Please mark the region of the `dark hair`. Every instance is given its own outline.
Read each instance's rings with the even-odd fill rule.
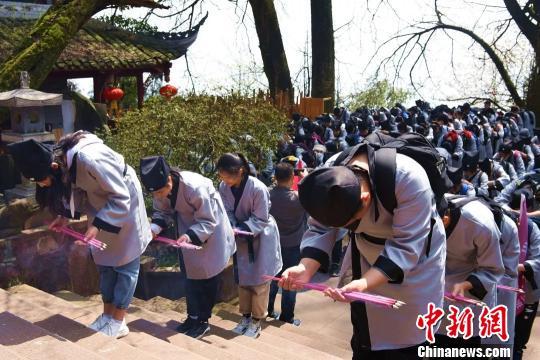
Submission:
[[[218,171],[223,171],[230,174],[238,174],[243,167],[245,176],[249,175],[250,171],[249,164],[246,158],[243,154],[239,153],[226,153],[219,158],[216,167]]]
[[[284,182],[290,180],[294,175],[294,170],[292,165],[286,162],[281,162],[276,165],[275,170],[275,177],[278,182]]]
[[[63,200],[69,200],[71,193],[71,177],[64,159],[67,151],[76,145],[83,136],[90,133],[83,130],[63,136],[53,148],[54,153],[53,157],[53,161],[59,165],[59,168],[52,171],[51,187],[36,187],[36,201],[41,208],[47,208],[52,212],[58,215],[63,214],[64,210]]]

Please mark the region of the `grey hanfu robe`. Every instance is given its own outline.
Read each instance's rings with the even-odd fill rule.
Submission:
[[[109,148],[97,136],[87,133],[74,147],[67,152],[67,160],[73,187],[71,203],[75,208],[68,211],[86,213],[88,217],[88,222],[101,230],[96,238],[107,244],[107,249],[103,251],[91,247],[93,258],[97,265],[110,266],[122,266],[139,257],[145,250],[152,237],[146,212],[141,186],[134,169],[126,164],[123,157]]]
[[[532,304],[540,300],[540,231],[537,225],[531,220],[529,220],[529,230],[528,245],[526,261],[524,262],[526,283],[525,284],[525,289],[526,293],[525,300],[526,304]]]
[[[367,215],[363,217],[355,232],[356,241],[350,245],[358,248],[360,268],[362,275],[373,266],[388,277],[389,282],[367,292],[374,293],[404,301],[406,305],[396,310],[378,307],[370,304],[355,303],[351,304],[351,314],[354,332],[351,344],[354,351],[362,349],[380,350],[397,349],[414,346],[426,342],[425,330],[417,329],[416,322],[418,316],[427,313],[429,302],[441,308],[443,301],[444,277],[444,261],[446,254],[444,228],[435,208],[433,195],[426,172],[418,163],[404,155],[396,154],[395,193],[397,205],[392,214],[387,211],[379,200],[372,202]],[[308,230],[305,234],[301,245],[302,257],[315,259],[323,266],[328,265],[335,241],[340,239],[340,229],[325,228],[310,217]],[[351,263],[353,252],[348,250],[343,263]],[[375,206],[379,211],[379,217],[375,220]]]
[[[490,308],[496,305],[496,286],[502,278],[505,272],[499,243],[501,234],[494,219],[493,214],[490,209],[479,201],[472,201],[459,208],[460,212],[453,215],[450,224],[446,227],[447,239],[447,247],[445,285],[446,292],[452,292],[454,285],[468,280],[474,287],[470,290],[465,292],[465,297],[481,300]],[[479,319],[481,311],[480,307],[459,302],[445,300],[445,314],[450,314],[449,305],[457,306],[461,310],[469,306],[474,314],[474,319]],[[446,315],[441,322],[438,333],[446,335],[446,327],[450,324]],[[479,332],[478,323],[474,321],[473,336],[478,336]]]
[[[163,199],[154,198],[154,213],[152,219],[153,224],[157,224],[162,229],[171,223],[171,219],[176,216],[177,231],[179,236],[185,234],[189,236],[191,243],[201,246],[203,250],[181,249],[187,278],[195,280],[200,280],[212,278],[223,271],[236,248],[232,229],[228,220],[227,214],[221,198],[210,179],[206,178],[199,174],[187,171],[171,171],[173,179],[173,189],[171,194],[175,200],[167,198]]]
[[[250,260],[248,240],[241,236],[237,236],[236,241],[237,248],[236,257],[236,264],[239,286],[253,286],[260,285],[266,282],[262,275],[276,275],[282,268],[282,261],[279,234],[276,222],[269,212],[271,205],[269,192],[266,186],[259,180],[250,175],[246,180],[240,199],[237,203],[230,187],[221,181],[219,188],[231,224],[236,228],[248,229],[254,234],[253,245],[254,262]]]
[[[518,274],[517,269],[519,261],[519,256],[520,250],[519,246],[518,231],[515,220],[504,214],[500,226],[501,235],[500,240],[500,249],[505,271],[503,276],[499,284],[512,287],[517,287],[518,283],[517,278]],[[497,289],[497,304],[506,306],[508,310],[507,313],[507,322],[508,326],[509,340],[503,343],[497,336],[481,340],[485,344],[500,344],[513,345],[514,341],[514,331],[516,303],[516,293],[503,290]]]

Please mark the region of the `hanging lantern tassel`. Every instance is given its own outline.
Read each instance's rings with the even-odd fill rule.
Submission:
[[[177,88],[172,85],[168,84],[160,88],[159,93],[160,91],[160,95],[164,97],[168,100],[169,100],[174,96],[177,94]]]
[[[104,89],[104,90],[102,94],[102,98],[109,102],[109,114],[113,115],[119,115],[119,110],[118,101],[120,101],[124,96],[124,91],[117,87],[109,86]]]

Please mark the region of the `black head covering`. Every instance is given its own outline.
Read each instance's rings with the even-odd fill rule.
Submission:
[[[358,178],[349,168],[342,166],[334,166],[336,167],[321,168],[314,171],[302,180],[299,184],[299,199],[302,205],[309,215],[322,224],[327,226],[336,227],[342,227],[351,220],[356,211],[360,208],[361,204],[360,196],[361,192],[360,185]]]
[[[140,165],[141,181],[147,190],[151,192],[156,191],[164,187],[167,183],[170,172],[170,167],[162,156],[151,156],[140,159]]]
[[[464,154],[462,164],[464,170],[468,170],[475,169],[478,164],[479,160],[479,152],[477,151],[465,151]]]
[[[8,148],[18,168],[24,176],[32,181],[43,181],[48,175],[52,174],[51,164],[53,161],[53,151],[52,146],[31,139],[25,141],[9,144]]]
[[[507,153],[512,151],[512,147],[511,144],[510,144],[506,143],[508,144],[503,144],[500,146],[498,151],[503,153]]]
[[[525,197],[526,202],[526,206],[529,208],[533,206],[534,202],[534,196],[533,191],[529,188],[523,188],[516,190],[512,195],[511,201],[509,203],[509,208],[516,210],[520,210],[521,202],[521,195],[523,194]]]

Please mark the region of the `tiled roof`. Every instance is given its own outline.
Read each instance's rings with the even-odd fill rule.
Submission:
[[[97,20],[92,19],[85,24],[64,50],[54,66],[53,72],[76,71],[100,71],[138,69],[150,69],[169,62],[184,55],[191,44],[195,41],[200,26],[204,20],[188,32],[171,34],[167,33],[149,35],[137,34],[117,28]],[[22,40],[36,20],[32,19],[5,17],[0,17],[0,64],[12,55],[18,43]]]

